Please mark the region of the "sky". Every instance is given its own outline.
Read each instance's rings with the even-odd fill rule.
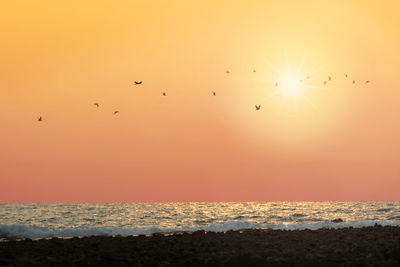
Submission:
[[[400,59],[400,3],[396,1],[119,1],[28,1],[17,0],[1,2],[0,19],[0,202],[164,202],[187,201],[341,201],[400,200],[400,83],[399,79]],[[134,85],[133,81],[143,81],[142,85]]]

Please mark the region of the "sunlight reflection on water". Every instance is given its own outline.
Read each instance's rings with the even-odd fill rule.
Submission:
[[[241,202],[233,203],[228,203],[133,203],[57,204],[0,204],[0,224],[12,225],[14,224],[44,227],[60,228],[75,227],[138,227],[142,228],[157,227],[162,228],[191,227],[208,225],[213,223],[222,224],[232,221],[241,221],[254,224],[278,224],[283,223],[288,224],[305,223],[328,222],[336,218],[341,218],[346,222],[353,222],[373,220],[383,221],[400,220],[400,202]]]

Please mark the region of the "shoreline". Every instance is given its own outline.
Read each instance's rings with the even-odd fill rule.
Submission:
[[[27,266],[47,266],[51,265],[62,266],[198,266],[350,266],[358,265],[383,266],[399,266],[400,260],[400,250],[399,246],[400,226],[377,226],[372,227],[306,230],[286,230],[252,229],[222,232],[207,232],[203,231],[164,233],[159,233],[148,236],[100,236],[64,238],[54,238],[34,240],[29,239],[0,242],[0,265]]]
[[[49,226],[35,226],[19,224],[0,224],[0,243],[9,240],[22,240],[26,238],[34,240],[54,238],[62,238],[66,239],[76,237],[109,236],[136,236],[143,235],[150,236],[157,233],[169,235],[182,232],[193,232],[198,231],[215,232],[238,231],[256,229],[283,230],[293,231],[298,230],[338,229],[347,228],[356,228],[380,226],[400,227],[400,221],[392,220],[387,221],[377,220],[351,221],[345,221],[341,218],[337,218],[329,221],[315,222],[302,222],[289,224],[281,223],[258,223],[242,221],[230,221],[220,224],[216,224],[212,223],[207,225],[201,225],[190,227],[179,227],[175,228],[171,227],[163,228],[164,227],[132,228],[99,226],[83,226],[58,228]]]

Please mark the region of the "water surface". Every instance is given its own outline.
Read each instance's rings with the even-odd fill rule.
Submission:
[[[0,236],[26,237],[33,238],[84,236],[97,235],[128,235],[151,234],[157,232],[190,231],[196,230],[221,231],[256,228],[285,229],[289,230],[300,229],[316,229],[326,227],[330,228],[371,226],[377,223],[381,225],[400,225],[400,202],[255,202],[197,203],[100,203],[68,204],[0,204]],[[334,223],[330,221],[340,217],[344,223]]]

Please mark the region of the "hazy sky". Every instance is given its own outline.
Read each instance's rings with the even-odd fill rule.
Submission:
[[[0,20],[0,202],[216,201],[289,200],[400,200],[400,52],[400,1],[83,1],[15,1],[2,1]],[[288,96],[274,86],[281,77],[293,72],[302,77],[310,76],[294,96]],[[133,86],[134,80],[144,80],[141,86]],[[254,107],[255,103],[262,106],[258,112]],[[329,75],[333,79],[323,86]]]

